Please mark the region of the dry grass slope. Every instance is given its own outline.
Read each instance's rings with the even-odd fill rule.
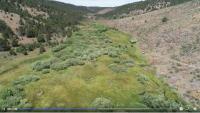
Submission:
[[[141,50],[148,56],[150,60],[152,65],[154,65],[157,69],[157,75],[165,78],[171,86],[175,87],[186,99],[192,102],[198,106],[200,102],[199,94],[200,82],[199,78],[200,74],[200,61],[200,45],[200,12],[199,14],[200,8],[200,2],[197,0],[193,0],[193,1],[183,4],[176,6],[155,11],[145,14],[143,14],[122,19],[114,20],[102,20],[101,22],[103,23],[119,29],[126,32],[130,33],[134,36],[136,36],[140,44]],[[163,18],[166,18],[165,21],[163,21]]]

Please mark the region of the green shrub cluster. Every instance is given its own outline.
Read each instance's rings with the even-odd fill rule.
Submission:
[[[14,81],[13,82],[12,86],[8,88],[6,88],[0,91],[0,109],[6,108],[10,108],[17,107],[15,108],[26,107],[31,107],[31,103],[28,102],[25,98],[24,86],[32,82],[35,82],[39,80],[40,78],[34,75],[27,75],[29,76],[25,76],[21,77],[18,79]]]
[[[113,43],[111,39],[110,39],[103,33],[101,32],[107,32],[105,31],[109,29],[108,28],[94,24],[93,29],[89,30],[86,33],[85,31],[81,31],[75,32],[71,38],[68,38],[68,40],[62,44],[55,47],[52,50],[54,57],[54,58],[59,59],[59,60],[52,62],[37,62],[33,67],[34,70],[39,71],[44,71],[42,70],[47,69],[55,70],[57,71],[66,69],[72,66],[83,65],[85,64],[85,61],[94,61],[101,56],[106,55],[107,55],[113,58],[118,58],[122,53],[127,51],[126,50],[125,45],[120,45],[120,46]],[[130,60],[122,60],[123,62],[120,61],[120,65],[108,66],[114,71],[119,72],[123,72],[127,71],[127,69],[133,66],[134,66],[134,62]]]
[[[51,61],[47,61],[43,62],[41,61],[37,61],[39,62],[34,63],[33,68],[33,70],[40,71],[42,71],[44,69],[50,69],[50,67],[52,63]]]
[[[149,78],[145,75],[141,74],[139,75],[137,80],[142,84],[146,84],[149,80]]]
[[[92,103],[92,107],[99,108],[112,108],[113,106],[112,101],[109,100],[109,99],[102,97],[98,98],[96,98]]]
[[[127,72],[128,69],[134,66],[134,61],[133,60],[125,59],[123,59],[118,57],[114,59],[113,60],[114,63],[109,65],[108,67],[114,72],[119,73],[123,72]]]
[[[108,67],[114,72],[119,73],[123,72],[127,72],[127,68],[125,66],[121,65],[114,64],[110,64]]]
[[[123,60],[121,63],[128,67],[133,67],[134,65],[134,61],[132,60]]]
[[[145,93],[143,96],[143,102],[150,108],[152,108],[156,110],[162,110],[160,111],[164,110],[175,111],[173,110],[178,111],[180,107],[182,107],[181,103],[177,103],[175,100],[171,100],[167,99],[164,95],[155,96]]]
[[[56,64],[52,64],[51,69],[57,71],[63,70],[68,68],[70,66],[66,63],[54,63]]]
[[[1,109],[6,108],[17,107],[21,104],[21,100],[23,99],[25,95],[24,93],[24,89],[21,87],[13,87],[11,88],[7,88],[1,91],[0,96],[0,107]]]
[[[102,33],[107,31],[108,29],[108,28],[102,25],[100,25],[94,24],[94,28],[95,27],[97,32]]]
[[[80,65],[84,65],[85,64],[82,60],[76,59],[68,59],[67,61],[59,63],[54,63],[51,67],[52,70],[56,70],[57,71],[67,69],[68,67]]]
[[[77,58],[75,59],[76,58],[71,58],[69,59],[68,59],[64,61],[63,61],[56,59],[51,59],[48,61],[39,61],[33,64],[33,70],[38,71],[42,71],[42,73],[49,73],[50,71],[49,69],[55,70],[57,71],[67,69],[68,67],[80,65],[84,65],[85,63],[85,62]]]
[[[27,76],[23,76],[13,82],[13,85],[25,85],[31,82],[34,82],[40,80],[40,77],[34,75],[31,75]]]

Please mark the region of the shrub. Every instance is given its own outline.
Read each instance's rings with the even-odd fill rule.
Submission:
[[[27,76],[23,76],[19,78],[19,79],[14,81],[13,84],[14,85],[25,85],[31,82],[34,82],[39,80],[41,79],[37,76],[33,75],[29,75]]]
[[[33,70],[40,71],[42,71],[44,69],[50,69],[51,63],[50,61],[42,62],[38,61],[40,62],[36,62],[33,66]]]
[[[58,71],[61,70],[67,69],[68,67],[80,65],[84,65],[85,64],[82,60],[78,59],[70,58],[72,59],[68,59],[67,61],[60,63],[53,63],[55,64],[51,65],[51,69],[54,70]]]
[[[115,58],[117,59],[114,59],[114,63],[119,64],[121,62],[119,58]]]
[[[168,18],[167,17],[163,17],[162,20],[163,24],[164,23],[168,21]]]
[[[11,49],[9,52],[10,55],[12,55],[16,56],[18,54],[14,51],[16,50]]]
[[[109,108],[113,107],[112,103],[109,99],[102,97],[98,98],[96,98],[92,103],[92,107],[99,108]]]
[[[19,41],[15,38],[11,40],[11,43],[13,47],[18,47],[19,46],[18,42]]]
[[[37,41],[41,43],[44,43],[45,42],[45,38],[44,35],[39,34],[41,35],[37,36]]]
[[[140,74],[137,80],[142,84],[144,84],[149,81],[149,78],[148,78],[144,75],[141,74],[141,76]]]
[[[15,50],[19,53],[23,53],[24,55],[27,51],[26,47],[23,45],[20,46]]]
[[[38,32],[37,32],[35,28],[33,28],[27,27],[26,30],[26,36],[32,38],[32,37],[36,37]]]
[[[67,47],[65,44],[62,44],[58,46],[53,48],[52,51],[54,52],[58,52]]]
[[[51,67],[52,70],[58,71],[63,70],[69,67],[69,65],[64,63],[56,63],[58,64],[53,64]]]
[[[110,49],[112,50],[108,50],[108,54],[109,56],[114,58],[119,56],[119,54],[116,50]]]
[[[44,69],[42,72],[42,74],[45,74],[50,73],[50,70],[48,69]]]
[[[24,89],[23,87],[31,82],[34,82],[39,80],[40,78],[36,76],[32,76],[32,75],[30,76],[26,76],[20,77],[17,81],[16,79],[13,83],[13,87],[3,89],[2,91],[1,89],[0,96],[0,109],[4,108],[21,107],[31,107],[31,104],[27,102],[28,101],[23,98],[25,98],[25,94]]]
[[[107,27],[100,25],[95,25],[95,27],[96,27],[98,32],[101,33],[105,32],[109,29]]]
[[[34,44],[26,44],[25,46],[28,51],[32,51],[36,48]]]
[[[45,50],[44,46],[41,46],[39,49],[39,53],[41,54],[47,51]]]
[[[1,91],[0,94],[0,108],[5,108],[18,107],[16,106],[20,105],[20,102],[25,95],[24,94],[24,89],[20,87],[15,87],[11,88],[7,88]]]
[[[164,95],[154,96],[150,95],[146,93],[143,95],[143,102],[149,107],[155,109],[164,109],[171,110],[171,111],[175,110],[177,111],[181,105],[174,100],[172,100],[166,99]]]
[[[132,60],[125,60],[120,63],[128,67],[133,67],[134,65],[134,61]]]
[[[69,59],[67,62],[68,65],[69,63],[69,66],[84,65],[85,63],[79,59]]]
[[[7,39],[2,39],[0,36],[0,51],[7,51],[11,49],[9,48],[11,48]]]
[[[28,52],[26,51],[23,52],[24,55],[28,55]]]
[[[114,72],[118,73],[127,72],[127,68],[124,66],[116,64],[110,64],[108,67]]]

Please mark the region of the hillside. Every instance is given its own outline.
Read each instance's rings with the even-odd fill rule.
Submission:
[[[6,26],[6,30],[2,29],[0,31],[2,35],[0,43],[4,45],[0,45],[0,50],[3,51],[7,50],[11,50],[13,54],[18,54],[15,52],[20,52],[26,54],[31,50],[31,51],[41,46],[54,45],[62,40],[66,35],[69,37],[71,36],[72,32],[76,30],[75,24],[76,26],[88,11],[86,7],[79,7],[54,1],[44,0],[2,0],[0,2],[0,24],[4,29]],[[24,51],[18,51],[22,49]],[[9,36],[6,35],[9,34]]]
[[[137,37],[138,42],[140,43],[140,47],[144,54],[148,57],[151,64],[157,68],[157,75],[160,77],[164,77],[167,82],[172,86],[176,88],[185,98],[187,100],[191,102],[196,105],[200,105],[200,83],[199,74],[200,66],[199,61],[200,47],[200,43],[199,39],[200,29],[199,24],[200,20],[199,9],[200,5],[199,1],[195,0],[190,2],[168,8],[162,9],[144,14],[130,17],[122,19],[112,20],[106,20],[102,21],[102,23],[132,34],[133,36]]]
[[[136,2],[121,6],[118,7],[113,10],[101,15],[98,16],[102,16],[108,18],[114,19],[118,18],[122,18],[127,17],[131,15],[137,15],[142,14],[156,10],[157,10],[168,7],[180,4],[185,2],[192,1],[190,0],[145,0],[137,2]]]

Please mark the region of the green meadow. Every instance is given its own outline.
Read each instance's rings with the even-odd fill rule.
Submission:
[[[142,55],[134,38],[126,34],[111,28],[106,27],[96,23],[90,23],[79,26],[79,31],[73,33],[72,37],[66,39],[66,41],[43,54],[39,54],[35,51],[26,56],[20,56],[12,58],[0,58],[0,108],[9,107],[32,107],[37,108],[52,107],[85,108],[89,108],[93,107],[98,108],[159,108],[164,109],[168,108],[175,109],[186,104],[184,103],[178,94],[163,81],[156,77],[155,73],[155,69],[150,66],[144,56]]]

